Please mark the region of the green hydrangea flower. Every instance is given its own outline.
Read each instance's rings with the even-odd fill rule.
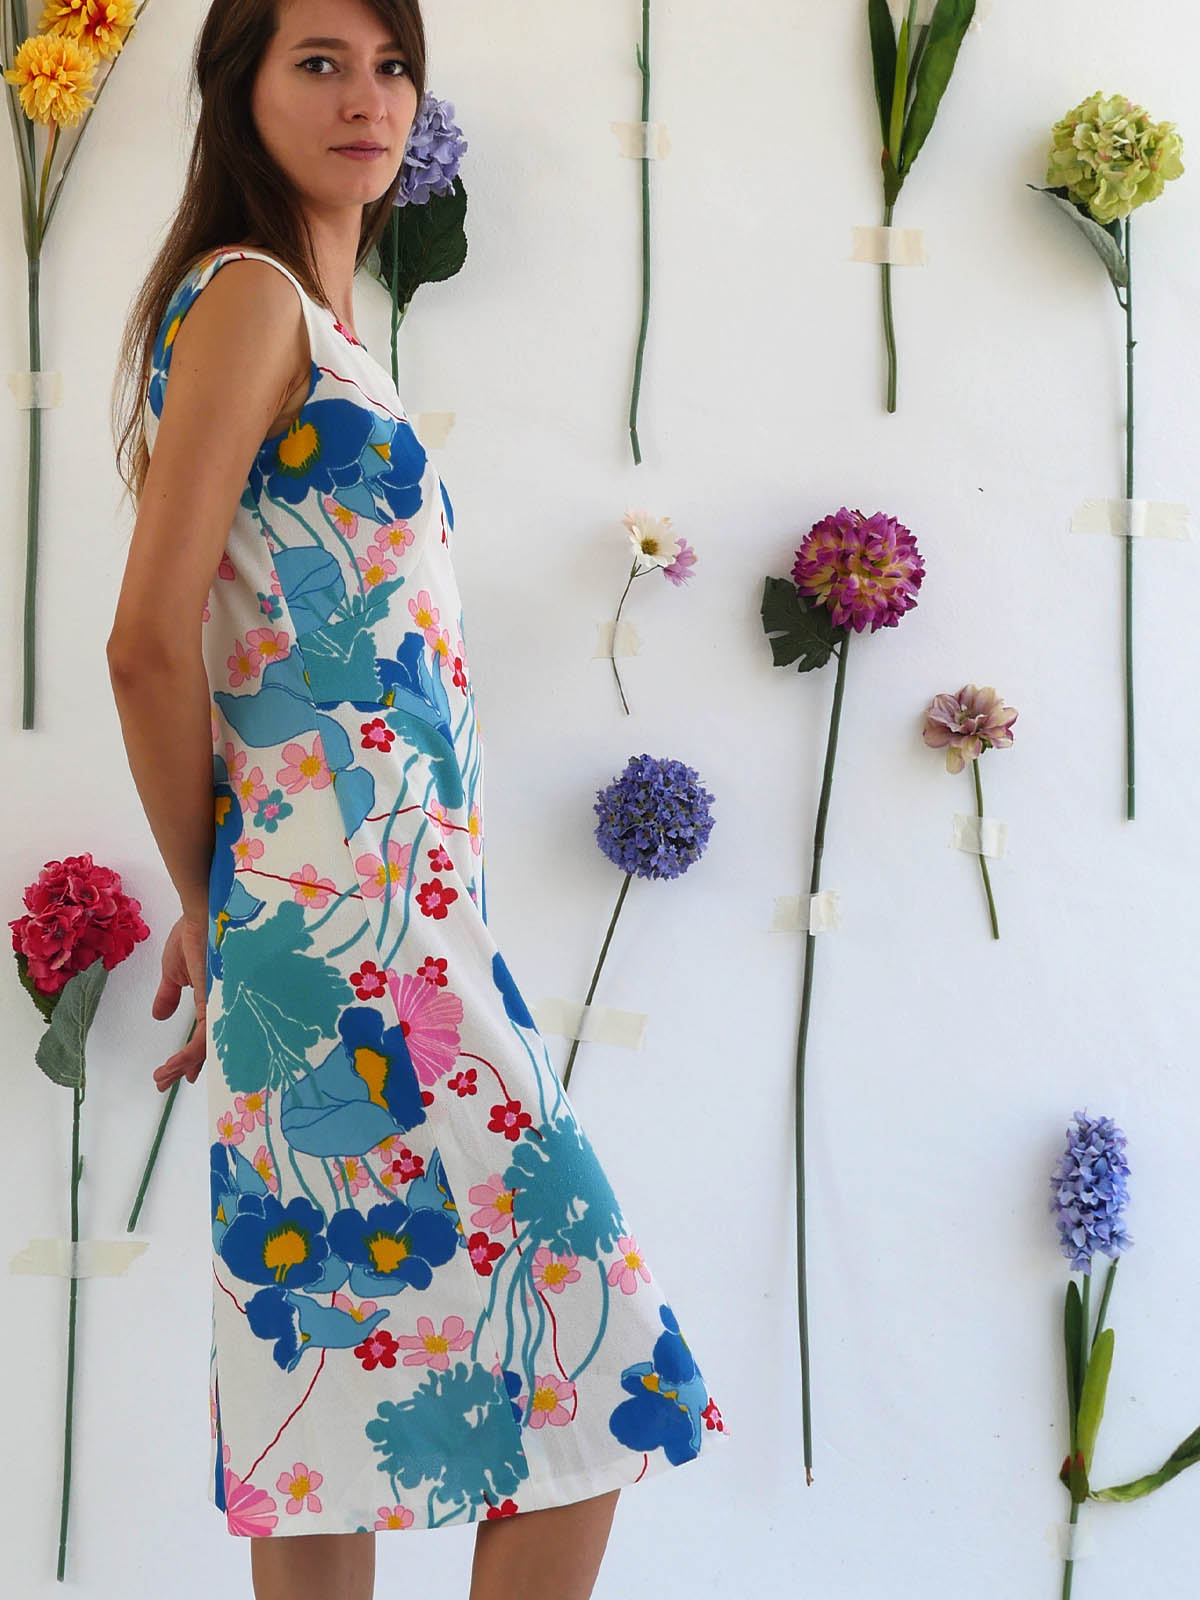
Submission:
[[[1094,94],[1055,124],[1046,180],[1053,186],[1066,187],[1072,200],[1085,206],[1096,221],[1105,226],[1129,214],[1133,209],[1160,196],[1166,182],[1183,174],[1182,141],[1172,122],[1153,123],[1144,109],[1123,97]]]

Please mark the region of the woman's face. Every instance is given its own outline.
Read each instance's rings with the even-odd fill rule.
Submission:
[[[313,214],[330,214],[371,203],[386,192],[401,165],[408,135],[417,109],[416,93],[400,43],[364,0],[277,0],[278,28],[260,64],[252,97],[252,111],[264,146],[289,177]],[[364,142],[383,147],[370,158],[339,153],[338,147]]]

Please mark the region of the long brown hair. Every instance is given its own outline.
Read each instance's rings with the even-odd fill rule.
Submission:
[[[259,64],[278,27],[276,0],[213,0],[198,37],[192,65],[192,86],[201,99],[198,121],[180,203],[168,226],[167,237],[132,304],[121,341],[113,393],[112,422],[118,474],[136,503],[140,498],[149,461],[143,418],[155,338],[173,292],[192,267],[212,250],[251,238],[286,264],[317,301],[329,304],[319,278],[311,235],[295,187],[262,144],[253,121],[251,95]],[[425,91],[426,43],[420,0],[366,0],[400,42],[419,107]],[[355,267],[360,266],[387,226],[401,170],[381,198],[365,206]]]

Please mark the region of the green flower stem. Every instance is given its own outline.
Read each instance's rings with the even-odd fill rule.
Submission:
[[[140,1185],[127,1224],[127,1231],[132,1232],[135,1227],[170,1115],[174,1105],[181,1080],[177,1078],[172,1084],[167,1094],[165,1104],[161,1113],[155,1135],[144,1169]],[[195,1015],[186,1037],[185,1044],[192,1038],[198,1019]]]
[[[1135,815],[1135,744],[1133,680],[1133,539],[1127,532],[1125,539],[1125,613],[1124,617],[1127,772],[1127,820],[1133,820]],[[1129,271],[1124,303],[1126,315],[1126,460],[1125,491],[1127,500],[1132,500],[1134,492],[1134,374],[1133,291],[1130,255],[1130,219],[1127,215],[1124,221],[1124,253]]]
[[[887,412],[894,413],[897,408],[897,358],[892,299],[892,269],[890,263],[882,264],[882,297],[884,332],[887,355]],[[891,227],[895,203],[887,203],[884,209],[884,227]]]
[[[613,627],[612,654],[611,658],[613,670],[625,712],[629,714],[630,710],[622,686],[616,660],[616,637],[622,606],[634,578],[640,575],[638,571],[638,564],[635,557],[630,574],[618,605]]]
[[[979,858],[987,900],[993,936],[996,940],[1000,937],[995,906],[986,857],[982,849],[982,829],[981,831]],[[979,756],[972,763],[973,768],[978,817],[982,820],[984,815]]]
[[[68,1349],[64,1436],[63,1473],[57,1575],[59,1581],[63,1580],[65,1568],[70,1489],[78,1279],[74,1270],[76,1263],[72,1258],[69,1295]],[[82,1165],[79,1150],[81,1105],[85,1090],[82,1082],[74,1087],[71,1174],[71,1239],[73,1247],[79,1240],[79,1219],[78,1188]]]
[[[1108,1268],[1104,1287],[1098,1312],[1096,1325],[1091,1342],[1093,1346],[1096,1338],[1103,1329],[1106,1312],[1113,1288],[1116,1270],[1119,1263],[1119,1258],[1114,1257]]]
[[[816,938],[811,931],[806,935],[801,1010],[796,1061],[795,1114],[796,1210],[799,1326],[801,1356],[804,1459],[808,1486],[812,1483],[811,1397],[805,1233],[804,1080]],[[814,836],[810,894],[819,892],[821,866],[843,699],[849,633],[847,629],[837,650],[838,663],[823,775]]]
[[[1078,1357],[1081,1387],[1083,1375],[1086,1371],[1090,1348],[1088,1333],[1090,1302],[1091,1273],[1082,1274],[1080,1332],[1080,1349]],[[1063,1583],[1061,1593],[1062,1600],[1070,1600],[1073,1578],[1073,1559],[1067,1558],[1064,1563]],[[1076,1449],[1078,1419],[1073,1396],[1068,1395],[1071,1425],[1071,1451],[1073,1456]],[[1078,1523],[1080,1503],[1072,1497],[1069,1518],[1070,1526]],[[1111,1275],[1101,1306],[1101,1316],[1107,1302],[1111,1279]]]
[[[594,994],[601,969],[633,874],[627,871],[625,875],[592,978],[585,1000],[584,1005],[590,1005]],[[576,1037],[572,1042],[565,1070],[562,1076],[563,1087],[568,1089],[573,1065],[580,1041]]]
[[[34,726],[36,633],[36,597],[38,562],[38,534],[40,503],[42,409],[36,404],[31,404],[28,411],[29,427],[26,563],[24,599],[23,700],[22,728],[28,730]],[[28,255],[28,331],[29,365],[31,372],[39,372],[41,367],[40,311],[40,255],[36,249]]]
[[[641,160],[642,196],[642,308],[629,421],[631,441],[635,465],[642,461],[637,426],[637,418],[644,353],[648,327],[650,294],[650,189],[649,158],[644,154]],[[644,126],[650,119],[650,0],[643,0],[642,42],[636,58],[642,81],[641,120]]]

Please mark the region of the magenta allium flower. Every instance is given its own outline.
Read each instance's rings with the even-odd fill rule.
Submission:
[[[952,773],[961,772],[967,761],[977,759],[985,749],[1007,747],[1013,744],[1012,727],[1018,715],[1017,710],[1004,704],[995,689],[989,686],[980,688],[968,683],[955,694],[938,694],[926,711],[923,740],[931,748],[946,748],[946,769]]]
[[[848,626],[861,633],[868,625],[873,633],[879,626],[895,626],[901,616],[916,605],[916,593],[926,572],[912,533],[895,519],[879,511],[869,517],[844,507],[814,525],[797,552],[791,576],[802,593],[828,608],[835,626]]]
[[[695,551],[682,536],[679,536],[679,547],[673,561],[662,568],[663,576],[679,586],[692,577],[691,568],[695,565],[697,557]]]

